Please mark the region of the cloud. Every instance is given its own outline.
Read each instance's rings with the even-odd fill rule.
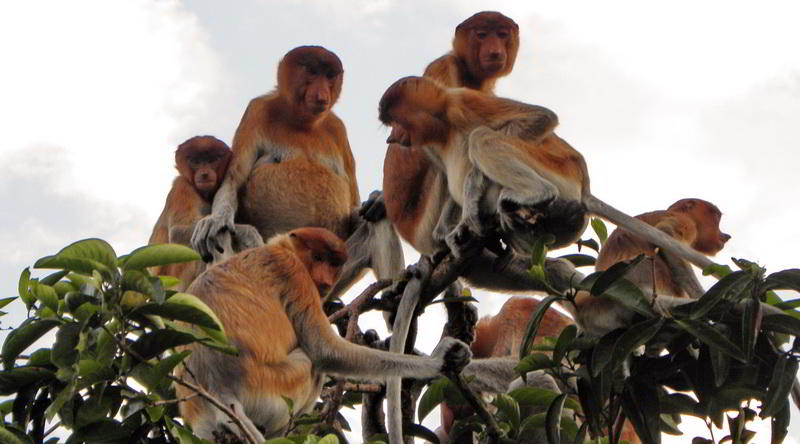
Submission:
[[[64,156],[76,165],[75,174],[62,186],[65,190],[75,190],[112,203],[124,194],[127,202],[144,207],[155,218],[158,209],[151,196],[161,194],[168,186],[172,169],[172,152],[179,142],[198,133],[209,132],[197,124],[214,111],[207,106],[222,84],[223,73],[217,58],[207,45],[208,36],[198,27],[196,19],[174,0],[156,3],[87,1],[83,2],[21,2],[3,5],[0,16],[0,50],[6,67],[0,89],[4,104],[0,110],[0,121],[13,123],[5,127],[0,152],[34,148],[41,145],[55,145],[64,149]],[[1,175],[10,168],[5,165],[0,168]]]

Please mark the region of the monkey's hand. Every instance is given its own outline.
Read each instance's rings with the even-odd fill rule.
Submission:
[[[446,376],[451,375],[458,374],[469,364],[472,354],[468,345],[461,341],[450,337],[443,337],[432,353],[431,357],[441,360],[441,373]]]
[[[234,248],[237,253],[246,249],[258,247],[264,245],[264,241],[260,233],[254,226],[246,224],[236,224],[235,227],[234,241],[235,243]]]
[[[383,193],[379,190],[375,190],[369,194],[368,199],[362,203],[358,213],[364,219],[370,222],[377,222],[384,219],[386,216],[386,210]]]
[[[214,258],[220,254],[225,253],[225,248],[226,240],[223,235],[235,232],[233,218],[230,219],[211,214],[198,221],[193,232],[191,240],[191,245],[201,256],[205,262],[211,262]]]

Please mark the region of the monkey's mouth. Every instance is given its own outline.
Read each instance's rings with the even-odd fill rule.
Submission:
[[[200,190],[205,191],[212,191],[216,184],[216,180],[201,180],[196,182],[195,186]]]
[[[491,59],[489,60],[484,60],[481,64],[483,68],[486,72],[492,73],[500,71],[505,67],[505,59]]]

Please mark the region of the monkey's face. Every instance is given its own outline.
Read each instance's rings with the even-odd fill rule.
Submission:
[[[715,205],[702,199],[691,198],[680,200],[668,208],[672,211],[677,211],[686,214],[694,221],[697,231],[697,235],[692,245],[693,248],[709,256],[714,256],[722,249],[731,236],[720,231],[721,212]]]
[[[213,167],[213,164],[201,164],[201,165],[193,167],[194,174],[193,181],[194,187],[201,195],[214,193],[218,187],[219,179]]]
[[[341,72],[337,72],[329,67],[318,65],[304,66],[304,77],[302,85],[298,90],[299,99],[301,100],[304,108],[310,114],[316,116],[328,111],[336,101],[341,90],[342,78]]]
[[[511,33],[510,29],[501,27],[495,28],[487,28],[474,28],[470,33],[470,39],[469,46],[471,49],[478,68],[479,66],[483,78],[493,77],[504,71],[507,67],[509,41],[511,38]]]

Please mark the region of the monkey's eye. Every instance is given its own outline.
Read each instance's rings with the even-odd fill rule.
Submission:
[[[485,31],[477,31],[476,34],[477,38],[480,39],[484,39],[487,37],[488,33]]]
[[[504,39],[508,37],[509,35],[510,34],[506,31],[502,30],[497,32],[497,36],[502,39]]]
[[[312,256],[312,260],[315,262],[323,262],[324,260],[324,258],[322,254],[317,253],[313,253]]]
[[[335,78],[337,75],[338,74],[332,71],[330,71],[326,73],[326,77],[331,80]]]
[[[306,70],[309,75],[314,76],[318,75],[318,70],[314,67],[307,67]]]

